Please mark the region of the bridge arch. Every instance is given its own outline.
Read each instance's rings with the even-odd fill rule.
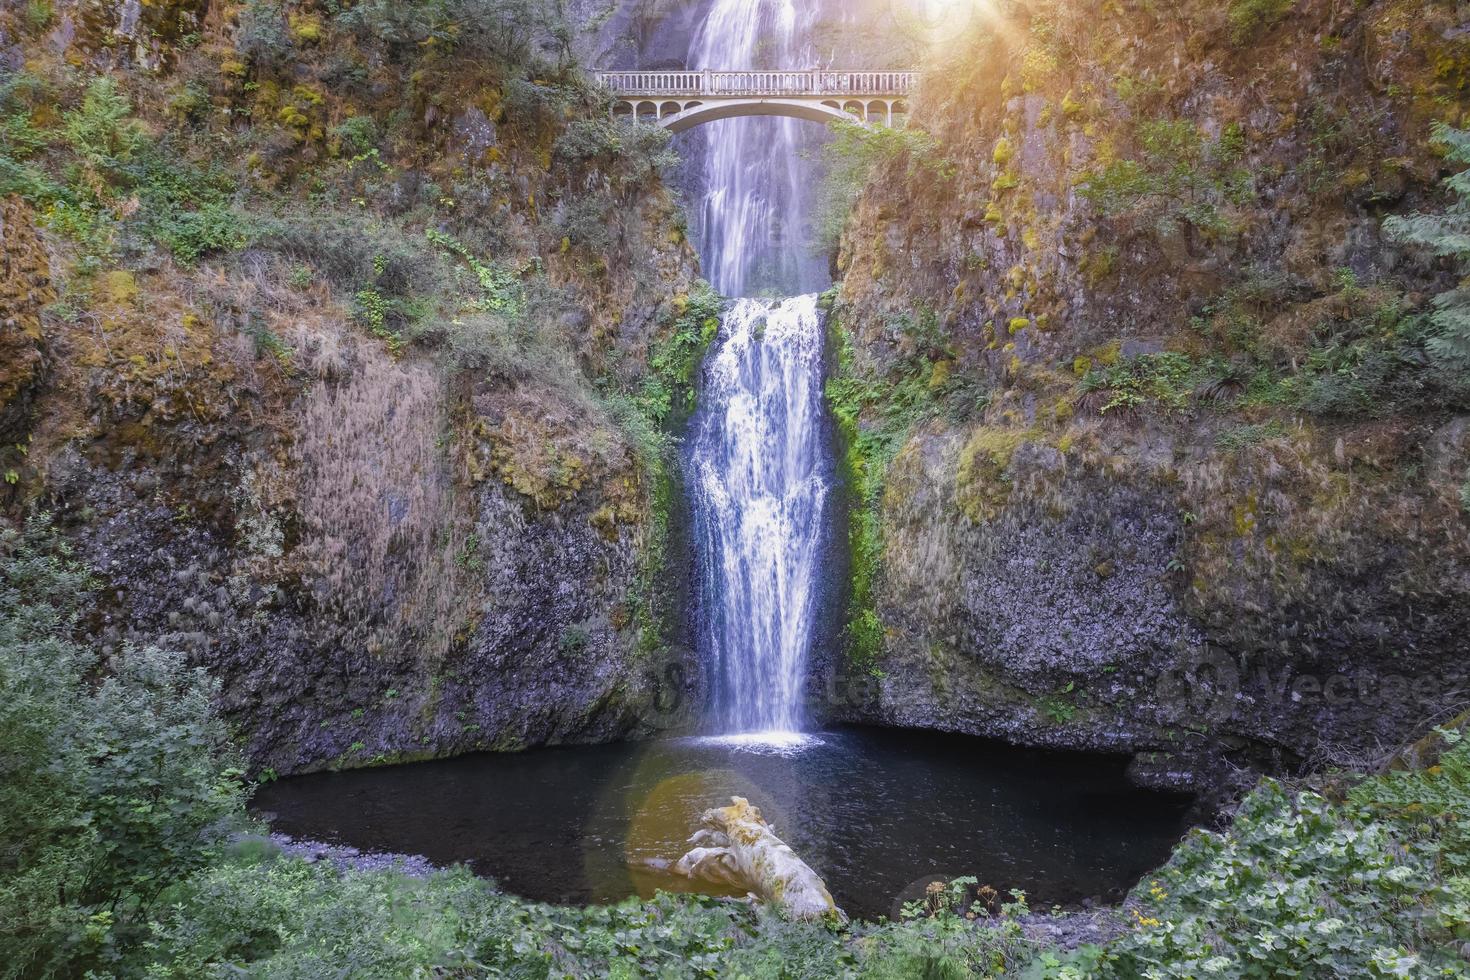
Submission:
[[[658,125],[676,134],[707,123],[723,119],[756,116],[798,118],[825,124],[835,121],[858,122],[864,121],[863,116],[846,111],[832,104],[807,101],[775,99],[762,99],[697,103],[674,115],[664,115]]]

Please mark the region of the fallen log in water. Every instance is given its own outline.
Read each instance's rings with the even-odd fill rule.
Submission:
[[[845,923],[846,915],[838,908],[821,878],[784,843],[764,820],[759,809],[740,797],[732,797],[730,806],[705,811],[701,818],[703,826],[688,842],[696,846],[680,859],[673,870],[689,878],[719,883],[747,891],[759,900],[780,906],[793,919],[834,918]]]

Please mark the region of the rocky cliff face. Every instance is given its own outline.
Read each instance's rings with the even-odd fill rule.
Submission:
[[[4,252],[0,256],[0,282],[5,290],[0,295],[0,388],[0,443],[11,447],[24,445],[33,419],[34,403],[46,372],[42,342],[42,310],[55,298],[50,286],[48,259],[25,210],[16,200],[0,202],[0,236],[5,242]]]
[[[493,25],[415,20],[430,7],[368,8],[348,14],[271,5],[143,5],[61,4],[45,14],[0,13],[0,31],[24,57],[2,87],[6,115],[44,138],[0,147],[5,253],[0,262],[0,494],[9,517],[44,508],[98,572],[100,603],[92,626],[106,647],[149,642],[183,649],[222,681],[224,705],[258,765],[278,772],[645,734],[683,719],[698,675],[677,651],[677,622],[658,585],[679,560],[667,541],[671,491],[661,435],[688,392],[679,367],[690,316],[705,316],[678,208],[658,178],[660,142],[621,142],[576,75],[528,50],[504,51]],[[111,90],[82,84],[103,71]]]
[[[848,346],[832,399],[847,424],[855,490],[856,592],[839,717],[991,734],[1030,743],[1137,751],[1140,775],[1177,782],[1230,762],[1281,767],[1394,742],[1463,695],[1470,610],[1470,525],[1460,504],[1470,450],[1465,378],[1425,354],[1425,300],[1455,277],[1382,238],[1382,216],[1435,202],[1441,168],[1426,139],[1433,119],[1457,120],[1466,103],[1467,31],[1454,4],[1188,4],[1167,13],[1147,4],[1032,2],[974,22],[943,70],[929,74],[907,145],[878,169],[843,240],[837,338]]]

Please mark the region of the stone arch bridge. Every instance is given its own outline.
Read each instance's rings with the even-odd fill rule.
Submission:
[[[909,99],[918,84],[918,72],[868,71],[851,72],[816,70],[812,71],[737,71],[597,72],[597,81],[615,95],[614,115],[649,122],[676,133],[719,119],[747,116],[783,116],[823,122],[841,121],[892,126],[907,119]]]

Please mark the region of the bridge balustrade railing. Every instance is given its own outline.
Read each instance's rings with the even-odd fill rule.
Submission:
[[[814,71],[602,72],[596,76],[602,85],[621,95],[637,97],[672,97],[847,96],[899,96],[911,94],[917,83],[919,73],[892,71],[858,72]]]

